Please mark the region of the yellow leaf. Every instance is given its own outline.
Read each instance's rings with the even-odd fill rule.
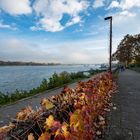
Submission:
[[[59,128],[55,133],[55,136],[60,134],[61,132]]]
[[[46,132],[44,133],[42,133],[38,140],[50,140],[50,134]]]
[[[76,131],[77,129],[81,131],[84,129],[84,123],[81,115],[80,110],[76,110],[70,117],[70,126],[73,126]]]
[[[64,132],[62,132],[65,137],[65,138],[69,138],[70,136],[70,132],[68,130],[68,124],[67,123],[63,123],[62,127],[62,131]]]
[[[64,122],[62,126],[62,130],[65,132],[66,130],[67,132],[68,124]]]
[[[50,109],[54,107],[53,103],[51,102],[47,99],[43,99],[41,104],[47,109]]]
[[[54,121],[54,118],[51,114],[46,120],[45,124],[49,127],[51,127]]]

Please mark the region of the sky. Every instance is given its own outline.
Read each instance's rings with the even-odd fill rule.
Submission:
[[[67,64],[93,64],[104,63],[108,62],[109,54],[109,22],[103,20],[107,16],[113,16],[113,52],[115,52],[117,46],[123,37],[127,34],[136,34],[140,33],[140,0],[0,0],[0,60],[21,61],[26,61],[43,62],[47,63],[51,62]]]

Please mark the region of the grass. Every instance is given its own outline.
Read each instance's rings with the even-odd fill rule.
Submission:
[[[12,103],[17,101],[31,96],[36,95],[40,93],[48,90],[55,89],[55,88],[64,86],[66,84],[76,82],[77,80],[81,80],[86,78],[90,78],[89,77],[98,73],[103,72],[103,70],[92,70],[92,69],[88,71],[89,73],[88,77],[87,75],[86,75],[82,72],[73,73],[63,72],[59,74],[55,73],[47,80],[45,79],[44,78],[39,86],[28,91],[21,91],[17,90],[13,93],[4,93],[0,92],[0,106]]]
[[[130,68],[130,69],[140,73],[140,67],[134,67]]]

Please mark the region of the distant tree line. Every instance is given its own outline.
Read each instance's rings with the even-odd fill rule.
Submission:
[[[8,61],[0,61],[0,66],[39,66],[52,65],[60,65],[60,63],[42,63],[30,62],[26,62],[14,61],[16,62]]]
[[[114,59],[112,60],[119,60],[119,62],[125,63],[127,67],[130,64],[134,64],[140,66],[140,34],[135,35],[131,35],[127,34],[123,39],[118,46],[117,51],[113,54],[112,58]]]

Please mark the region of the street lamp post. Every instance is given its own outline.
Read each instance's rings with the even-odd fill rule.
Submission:
[[[110,20],[110,45],[109,58],[109,70],[111,73],[112,69],[112,62],[111,64],[112,58],[112,16],[108,16],[110,17],[107,17],[103,20]]]

